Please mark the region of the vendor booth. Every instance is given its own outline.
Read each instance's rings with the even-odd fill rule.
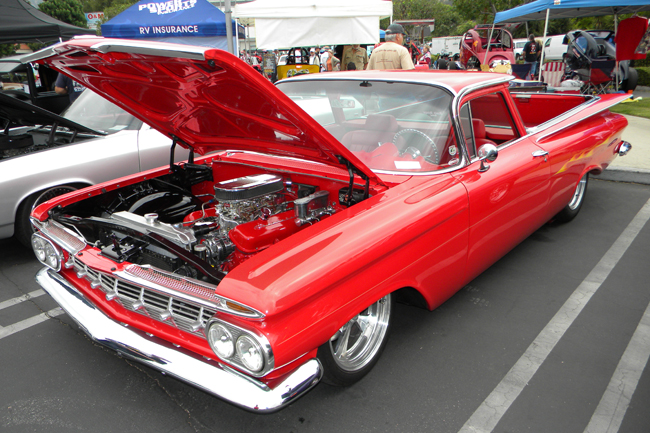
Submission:
[[[101,26],[102,35],[106,37],[133,39],[144,39],[211,47],[227,50],[226,23],[225,14],[206,0],[191,0],[185,1],[163,0],[141,0]],[[232,35],[243,35],[243,27],[238,25],[232,20]],[[233,46],[237,46],[237,42],[233,40]]]
[[[0,9],[0,44],[11,43],[30,42],[49,43],[61,40],[66,40],[76,35],[89,34],[95,34],[94,30],[74,26],[57,20],[35,8],[28,3],[21,0],[3,0]]]
[[[392,16],[392,1],[376,0],[357,0],[353,2],[348,0],[258,0],[247,3],[237,4],[233,9],[233,18],[255,18],[256,46],[262,49],[285,49],[293,47],[358,44],[365,45],[379,42],[380,33],[379,24],[380,19]]]
[[[504,11],[495,14],[494,23],[513,23],[536,20],[545,20],[543,35],[543,40],[546,39],[549,19],[584,17],[604,15],[614,15],[615,28],[613,33],[618,34],[617,21],[617,15],[627,14],[650,10],[650,0],[610,0],[606,1],[598,0],[538,0]],[[632,59],[638,40],[631,44],[629,40],[624,40],[632,46],[629,50],[633,53],[626,56],[616,53],[616,61]],[[544,51],[542,49],[540,63],[544,65]],[[615,74],[620,74],[618,66]],[[616,82],[618,87],[618,78]]]

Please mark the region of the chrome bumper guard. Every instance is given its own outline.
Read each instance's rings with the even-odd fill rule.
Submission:
[[[36,280],[43,288],[93,340],[116,351],[123,356],[131,359],[170,375],[242,408],[257,412],[273,412],[291,403],[308,391],[319,382],[322,376],[322,367],[318,359],[311,359],[288,375],[279,385],[272,389],[263,383],[188,350],[178,348],[164,340],[134,328],[123,325],[107,316],[57,273],[45,268],[37,273]]]

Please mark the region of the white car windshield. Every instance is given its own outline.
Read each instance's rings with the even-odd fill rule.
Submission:
[[[459,164],[460,155],[454,138],[450,112],[452,96],[448,91],[438,87],[412,83],[357,80],[305,80],[278,82],[278,87],[371,169],[378,172],[428,172],[442,170]]]
[[[86,89],[62,114],[63,117],[94,130],[110,134],[123,130],[128,130],[139,129],[142,124],[142,122],[133,116],[109,101],[88,89]]]

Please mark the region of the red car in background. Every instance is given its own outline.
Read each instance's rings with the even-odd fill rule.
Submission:
[[[466,69],[481,69],[481,65],[484,64],[490,67],[496,61],[507,62],[511,64],[515,64],[514,45],[512,35],[506,29],[497,27],[492,28],[492,25],[478,25],[473,29],[471,29],[464,34],[460,44],[460,61]],[[488,48],[488,40],[491,34],[491,41]]]

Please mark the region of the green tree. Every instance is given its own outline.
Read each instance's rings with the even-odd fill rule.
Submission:
[[[78,0],[46,0],[39,5],[39,9],[43,12],[59,20],[75,26],[87,28],[87,23],[81,4]]]
[[[10,44],[0,44],[0,58],[3,57],[9,56],[15,54],[16,50],[16,44],[12,43]]]
[[[453,6],[448,5],[438,0],[393,0],[393,20],[435,19],[435,28],[432,37],[442,36],[457,35],[461,34],[468,29],[474,27],[475,23],[471,20],[467,20],[460,16]],[[382,28],[386,28],[389,24],[389,19],[384,19],[380,24]]]

